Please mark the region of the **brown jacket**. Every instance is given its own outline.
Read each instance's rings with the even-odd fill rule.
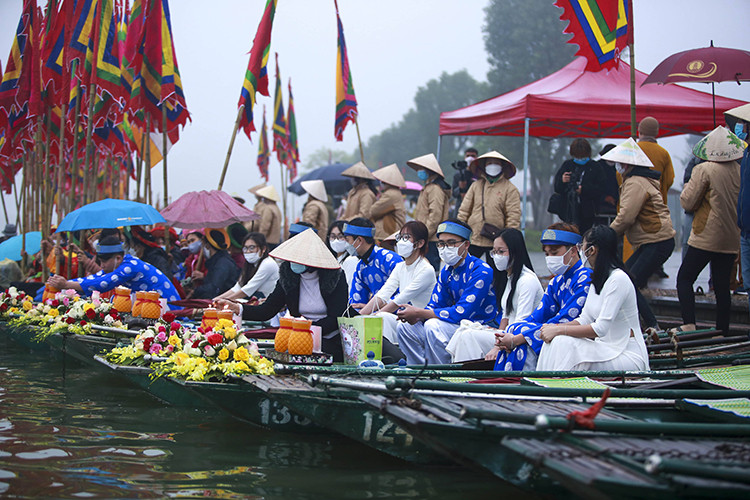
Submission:
[[[370,210],[373,203],[375,202],[376,196],[366,183],[362,183],[351,189],[347,196],[347,202],[346,209],[341,219],[348,221],[358,217],[370,219]]]
[[[521,208],[519,191],[505,176],[501,176],[498,180],[491,184],[484,178],[480,178],[471,185],[464,198],[459,208],[458,219],[468,224],[472,230],[470,244],[485,247],[493,247],[493,241],[480,235],[482,227],[486,222],[502,229],[507,228],[520,228]],[[484,206],[484,218],[482,208]]]
[[[376,202],[371,206],[370,219],[374,222],[376,230],[375,237],[378,241],[384,239],[399,230],[405,222],[405,216],[404,199],[399,189],[395,187],[386,187],[382,192]]]
[[[438,184],[433,182],[429,182],[420,193],[414,213],[414,219],[423,222],[427,227],[429,235],[429,241],[437,241],[436,231],[439,224],[447,219],[450,207],[449,198],[450,194],[450,190],[445,190]]]
[[[321,201],[310,197],[305,205],[304,204],[302,215],[302,221],[309,223],[317,230],[317,234],[325,241],[327,234],[329,216],[327,206]]]
[[[688,245],[700,249],[713,252],[733,254],[739,252],[740,230],[737,224],[737,203],[740,186],[740,165],[735,161],[727,162],[703,162],[694,167],[690,181],[684,187],[680,199],[681,205],[686,211],[695,213]]]
[[[252,232],[258,232],[264,235],[268,244],[278,245],[280,241],[282,218],[281,211],[275,202],[269,201],[260,201],[252,208],[261,218],[257,220],[249,221],[244,224],[245,228]]]
[[[637,167],[630,174],[626,175],[620,188],[620,206],[617,216],[610,226],[619,235],[625,234],[634,250],[641,245],[649,243],[655,243],[667,240],[674,237],[675,233],[672,224],[669,210],[662,198],[657,172],[643,167]]]
[[[667,203],[668,191],[674,181],[675,175],[673,166],[669,152],[654,141],[648,140],[639,140],[638,145],[652,162],[654,166],[654,170],[660,172],[661,176],[659,180],[659,187],[664,203]]]

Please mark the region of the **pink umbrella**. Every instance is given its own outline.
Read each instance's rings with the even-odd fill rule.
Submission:
[[[215,228],[224,228],[234,223],[260,219],[256,213],[241,204],[225,192],[216,190],[207,191],[189,192],[183,195],[161,211],[161,215],[166,219],[168,225],[186,229]]]
[[[423,189],[422,185],[416,182],[411,181],[407,181],[405,182],[406,186],[402,190],[415,191],[420,191]]]

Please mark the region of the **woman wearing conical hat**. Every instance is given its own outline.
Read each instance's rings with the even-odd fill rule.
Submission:
[[[341,219],[348,221],[358,217],[369,218],[371,206],[375,202],[376,194],[373,185],[375,178],[363,162],[358,162],[341,173],[341,175],[352,178],[353,188],[348,192],[346,200],[346,209]]]
[[[694,167],[690,180],[684,187],[680,199],[683,209],[695,213],[686,253],[677,276],[677,287],[683,323],[679,330],[695,330],[695,299],[693,284],[702,270],[710,263],[716,300],[716,329],[726,334],[729,328],[731,297],[729,284],[732,267],[740,246],[740,229],[737,225],[737,202],[740,191],[740,166],[736,161],[742,158],[747,144],[727,128],[720,125],[697,143],[692,154],[705,161]]]
[[[263,304],[255,306],[244,305],[224,300],[216,301],[219,308],[226,307],[241,315],[245,320],[264,321],[269,320],[286,307],[292,317],[303,317],[313,321],[313,325],[320,326],[322,331],[322,351],[333,355],[334,361],[343,361],[343,356],[337,318],[343,315],[348,299],[348,288],[344,274],[335,258],[314,231],[308,229],[284,242],[268,255],[282,262],[279,269],[279,282]]]
[[[630,138],[603,155],[602,159],[615,162],[615,167],[623,180],[620,190],[620,206],[618,214],[610,227],[620,236],[625,235],[635,251],[625,263],[635,283],[638,309],[646,328],[659,329],[657,321],[649,305],[638,289],[646,287],[650,276],[662,266],[673,252],[675,245],[674,237],[676,233],[672,225],[669,209],[663,200],[660,187],[661,173],[655,170],[650,159],[633,139]]]
[[[373,172],[373,176],[382,183],[381,191],[377,201],[371,206],[370,219],[376,225],[375,240],[383,240],[400,229],[405,222],[406,215],[403,196],[400,189],[406,186],[404,177],[395,163]]]
[[[281,237],[282,215],[277,203],[281,199],[272,184],[257,189],[254,193],[258,201],[253,210],[259,215],[260,219],[245,223],[245,227],[251,232],[259,232],[265,236],[267,244],[272,248],[279,244]]]
[[[311,224],[316,230],[319,237],[324,240],[326,236],[326,232],[328,228],[329,214],[326,204],[328,197],[323,180],[301,181],[301,186],[309,195],[308,199],[303,208],[302,215],[302,221]]]

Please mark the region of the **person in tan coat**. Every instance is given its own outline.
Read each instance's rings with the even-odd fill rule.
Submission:
[[[740,189],[740,165],[735,161],[742,158],[746,143],[724,126],[719,126],[697,143],[693,150],[694,155],[706,161],[695,166],[690,179],[684,187],[680,199],[683,209],[695,213],[690,236],[688,240],[688,248],[677,276],[677,287],[683,323],[677,330],[695,330],[695,299],[693,284],[702,270],[710,263],[714,290],[716,297],[716,329],[728,334],[731,305],[730,278],[733,264],[740,247],[740,230],[737,224],[737,202]]]
[[[246,229],[251,232],[258,232],[264,235],[269,248],[273,248],[280,243],[281,235],[282,215],[277,203],[280,199],[278,194],[273,186],[269,185],[256,190],[255,194],[258,200],[258,202],[253,209],[259,216],[258,220],[249,221],[244,224]]]
[[[348,221],[358,217],[369,219],[371,207],[376,198],[376,194],[372,184],[375,178],[363,162],[358,162],[341,173],[341,175],[352,178],[353,188],[348,192],[346,200],[346,208],[341,218]]]
[[[404,177],[399,170],[398,166],[394,163],[373,172],[373,176],[382,183],[381,192],[376,202],[371,206],[370,219],[376,225],[375,240],[382,241],[400,229],[405,222],[406,215],[403,195],[400,189],[406,186]]]
[[[633,279],[636,289],[637,306],[647,329],[652,328],[658,331],[658,323],[648,303],[639,290],[646,287],[650,276],[666,262],[673,252],[675,245],[673,228],[669,210],[662,198],[659,186],[660,173],[655,171],[649,158],[634,140],[631,138],[601,156],[605,160],[615,162],[617,171],[622,175],[623,180],[620,190],[620,206],[618,214],[610,226],[620,236],[625,235],[635,251],[625,263]]]
[[[323,180],[301,181],[301,186],[309,195],[308,199],[303,208],[302,217],[302,221],[311,224],[316,230],[319,237],[325,242],[326,234],[328,228],[329,214],[326,204],[328,197]]]
[[[418,198],[413,218],[422,222],[427,226],[429,235],[428,244],[427,259],[437,272],[440,268],[440,260],[437,248],[437,229],[439,224],[448,218],[450,207],[450,201],[451,187],[446,183],[444,174],[434,154],[430,153],[407,161],[407,165],[417,171],[417,175],[425,184]]]

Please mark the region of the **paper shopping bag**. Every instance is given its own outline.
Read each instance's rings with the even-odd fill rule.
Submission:
[[[369,351],[373,351],[377,360],[381,359],[382,355],[382,341],[383,321],[381,317],[375,316],[358,316],[350,318],[344,317],[339,317],[338,320],[345,364],[350,365],[357,365],[362,361],[366,359]]]

